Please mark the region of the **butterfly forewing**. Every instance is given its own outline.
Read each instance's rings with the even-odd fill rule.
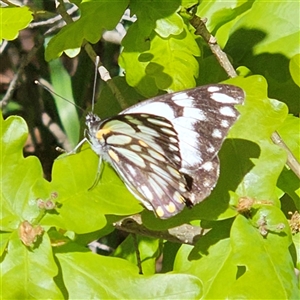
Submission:
[[[94,115],[94,121],[86,121],[88,128],[88,137],[94,151],[110,162],[130,190],[148,209],[152,209],[161,218],[167,218],[176,214],[186,205],[195,204],[207,197],[216,183],[219,175],[219,162],[217,154],[230,128],[239,115],[234,105],[243,103],[244,92],[236,86],[215,84],[157,97],[144,101],[125,110],[117,116],[102,121]]]

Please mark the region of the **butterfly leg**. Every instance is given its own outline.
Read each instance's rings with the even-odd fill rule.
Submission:
[[[66,154],[62,156],[57,159],[67,156],[66,155],[69,155],[76,154],[78,150],[86,141],[89,142],[87,138],[86,137],[80,141],[73,150],[72,150],[68,152],[64,149],[59,147],[56,147],[56,150],[61,153]]]
[[[89,142],[87,138],[86,137],[84,138],[78,143],[74,149],[67,153],[68,155],[75,154],[76,154],[78,150],[85,142]]]
[[[98,164],[96,177],[94,182],[92,186],[88,189],[89,191],[96,187],[96,186],[98,183],[101,177],[102,171],[102,156],[99,156],[99,160]]]

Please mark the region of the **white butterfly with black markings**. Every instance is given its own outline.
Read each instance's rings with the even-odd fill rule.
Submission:
[[[144,101],[126,109],[116,116],[102,120],[93,113],[89,113],[86,118],[86,137],[78,146],[85,141],[89,142],[93,150],[99,156],[110,163],[130,191],[147,209],[152,210],[160,219],[166,219],[179,213],[186,206],[190,207],[204,200],[211,192],[217,181],[219,174],[219,160],[217,155],[230,128],[237,119],[239,114],[234,105],[244,103],[244,91],[236,86],[221,84],[213,84],[170,94],[160,96]]]

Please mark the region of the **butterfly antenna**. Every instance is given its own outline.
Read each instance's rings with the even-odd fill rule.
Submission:
[[[100,60],[99,56],[96,56],[95,65],[95,71],[94,78],[93,89],[92,104],[92,112],[94,112],[95,97],[96,89],[97,75],[98,69],[98,65]]]
[[[50,93],[54,94],[55,95],[69,103],[73,105],[77,108],[81,110],[82,112],[86,112],[85,111],[83,108],[67,99],[60,95],[55,92],[47,86],[39,81],[40,80],[35,80],[34,83],[40,86],[46,90]]]

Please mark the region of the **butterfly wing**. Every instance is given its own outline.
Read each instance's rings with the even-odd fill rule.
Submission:
[[[208,196],[215,185],[219,175],[219,160],[217,155],[230,128],[237,119],[239,114],[235,107],[235,105],[244,103],[244,94],[243,90],[235,86],[223,84],[215,84],[200,87],[171,94],[168,94],[150,99],[137,104],[121,112],[121,114],[134,113],[151,113],[165,118],[170,121],[178,136],[181,160],[181,165],[180,172],[188,175],[192,180],[192,188],[187,196],[194,205]]]
[[[244,92],[236,86],[215,84],[153,98],[142,102],[123,111],[117,116],[102,121],[91,113],[87,120],[89,140],[95,152],[111,163],[130,191],[149,209],[154,210],[157,216],[161,218],[168,218],[180,212],[184,206],[198,203],[207,197],[216,183],[219,175],[219,162],[217,154],[230,128],[237,118],[238,113],[234,106],[243,103]]]

